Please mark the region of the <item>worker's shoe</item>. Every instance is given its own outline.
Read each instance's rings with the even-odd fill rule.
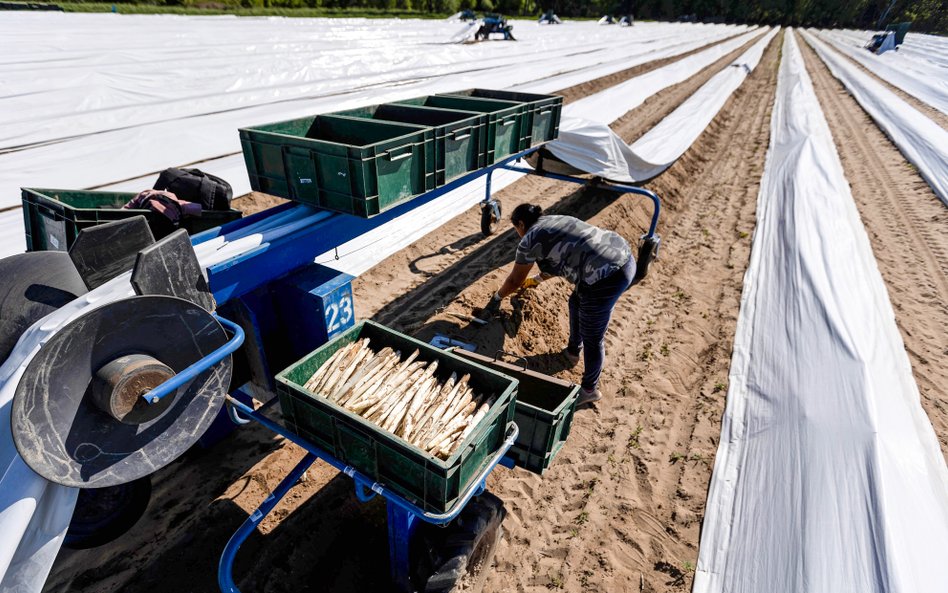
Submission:
[[[580,388],[579,396],[576,405],[578,407],[599,401],[602,397],[601,391],[597,388],[593,388],[591,391],[584,388]]]
[[[573,367],[579,363],[581,355],[581,349],[574,352],[568,347],[561,351],[565,357]]]

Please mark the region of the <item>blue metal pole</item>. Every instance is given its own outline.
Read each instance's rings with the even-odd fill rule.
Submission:
[[[264,501],[245,521],[229,540],[222,554],[218,568],[218,582],[220,589],[223,593],[241,593],[233,579],[233,565],[239,548],[260,523],[298,481],[308,468],[316,461],[317,457],[313,453],[308,453],[281,482],[277,487]]]
[[[389,538],[390,573],[394,585],[400,593],[412,593],[411,581],[410,542],[417,524],[417,516],[397,505],[389,503],[387,507],[387,518]]]
[[[646,189],[627,185],[599,182],[594,182],[591,185],[597,188],[612,191],[619,193],[631,193],[644,196],[650,198],[653,203],[654,207],[649,229],[647,236],[650,237],[654,236],[656,231],[660,213],[660,200],[656,194]],[[504,164],[501,168],[521,173],[541,176],[567,182],[583,185],[589,184],[590,180],[571,176],[558,174],[512,165]]]
[[[221,361],[240,347],[244,341],[245,335],[243,329],[237,324],[214,314],[214,318],[235,335],[223,345],[156,387],[141,396],[148,404],[155,404],[163,398],[194,379],[200,374]]]

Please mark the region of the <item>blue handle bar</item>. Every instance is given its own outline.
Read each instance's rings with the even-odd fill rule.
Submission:
[[[244,341],[245,335],[243,329],[235,323],[213,313],[214,318],[223,326],[231,331],[234,335],[226,343],[189,366],[169,379],[141,396],[147,403],[152,404],[158,403],[162,398],[175,391],[195,378],[201,373],[218,363],[238,349]]]

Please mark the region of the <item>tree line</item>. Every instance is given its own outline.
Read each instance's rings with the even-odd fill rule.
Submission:
[[[886,24],[911,21],[913,31],[948,33],[948,0],[623,0],[211,0],[118,0],[135,4],[155,3],[169,5],[230,7],[301,8],[343,10],[347,9],[410,12],[428,15],[449,15],[467,9],[479,12],[495,12],[510,16],[535,17],[551,9],[562,18],[598,18],[607,14],[617,16],[630,14],[639,19],[670,20],[691,20],[706,22],[777,24],[794,26],[845,27],[863,29],[882,29]]]

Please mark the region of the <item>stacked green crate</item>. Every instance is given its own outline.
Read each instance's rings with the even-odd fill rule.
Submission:
[[[375,121],[332,115],[319,115],[239,130],[251,187],[255,190],[336,211],[367,217],[378,214],[410,198],[435,188],[436,184],[433,165],[436,161],[434,131],[431,127]]]
[[[487,164],[493,164],[521,151],[523,140],[522,132],[525,124],[525,106],[518,103],[449,95],[432,95],[397,102],[398,104],[422,106],[482,113],[488,115]]]
[[[521,149],[525,150],[553,140],[558,136],[563,100],[561,96],[546,95],[499,90],[482,89],[476,88],[450,94],[454,95],[516,102],[526,105],[525,114],[526,120]]]
[[[562,101],[561,97],[478,89],[449,94],[440,94],[240,129],[240,138],[252,189],[331,210],[368,218],[403,202],[556,137]]]
[[[487,115],[473,112],[394,104],[383,104],[334,113],[342,116],[432,126],[435,133],[436,160],[435,165],[436,185],[441,186],[450,181],[486,166],[487,146]]]

